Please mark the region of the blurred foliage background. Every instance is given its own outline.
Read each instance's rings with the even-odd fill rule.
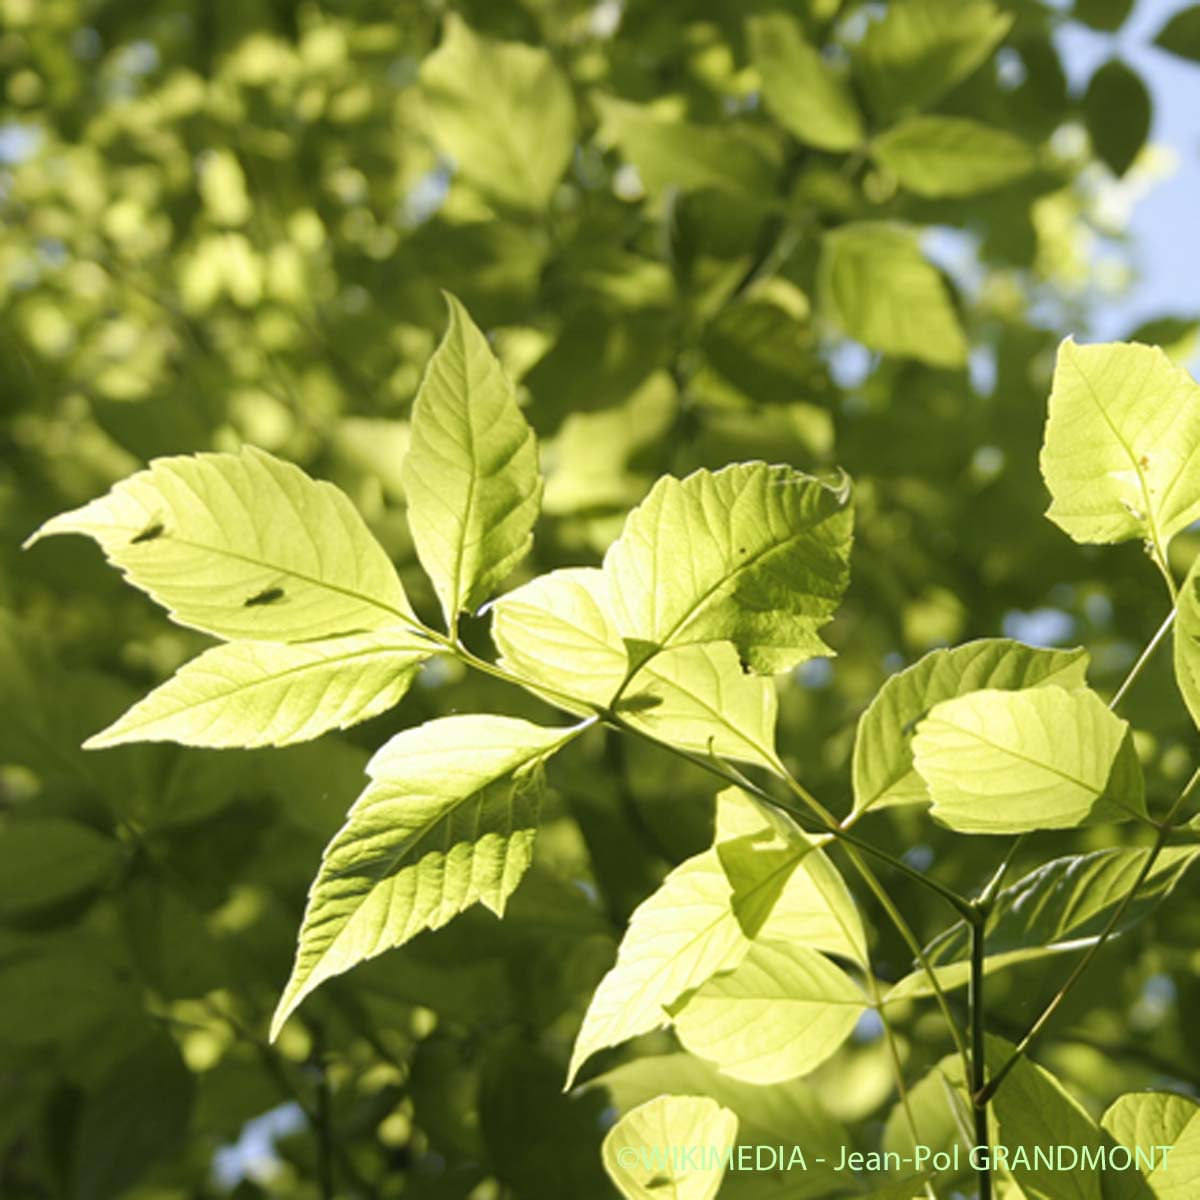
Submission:
[[[650,750],[594,734],[551,774],[552,801],[534,864],[502,924],[478,910],[324,988],[270,1047],[265,1024],[288,971],[308,880],[357,792],[368,753],[395,730],[452,710],[542,715],[535,700],[439,666],[391,713],[343,735],[284,751],[213,752],[152,746],[84,754],[77,746],[204,645],[106,570],[93,546],[67,538],[21,556],[19,542],[50,513],[82,503],[153,456],[256,443],[345,488],[388,548],[423,613],[436,609],[407,537],[399,478],[409,405],[445,318],[440,288],[462,297],[521,387],[549,480],[532,570],[594,562],[657,475],[756,457],[855,476],[859,518],[851,593],[828,635],[839,657],[805,665],[781,691],[780,747],[800,778],[835,808],[848,803],[847,763],[857,716],[886,675],[938,645],[1003,632],[1045,644],[1087,644],[1096,686],[1111,690],[1166,614],[1158,579],[1139,547],[1077,547],[1047,522],[1037,457],[1054,348],[1065,332],[1085,337],[1137,264],[1117,198],[1143,191],[1158,171],[1145,84],[1116,56],[1080,87],[1068,86],[1055,35],[1064,24],[1118,30],[1131,1],[855,0],[389,0],[0,0],[0,680],[0,1194],[8,1198],[599,1197],[611,1195],[596,1150],[613,1115],[665,1089],[709,1089],[768,1142],[874,1145],[895,1100],[878,1028],[869,1025],[816,1077],[766,1092],[705,1078],[659,1034],[599,1061],[599,1079],[560,1094],[570,1039],[633,907],[711,835],[712,786]],[[1150,935],[1113,944],[1106,987],[1078,989],[1041,1052],[1091,1106],[1146,1084],[1200,1087],[1200,908],[1178,901],[1155,916]],[[1154,805],[1179,786],[1195,750],[1163,655],[1129,700]],[[867,831],[956,887],[977,881],[995,856],[988,839],[960,839],[908,810],[876,815]],[[1042,964],[996,977],[995,1031],[1017,1034],[1056,988],[1061,972]],[[986,125],[993,139],[929,160],[893,131],[919,111]],[[1177,296],[1134,335],[1186,361],[1195,348],[1197,305]],[[912,1077],[947,1049],[936,1019],[918,1005],[901,1022]],[[757,1174],[731,1178],[731,1197],[824,1195],[833,1183]],[[1088,831],[1029,839],[1024,866],[1113,836]],[[945,922],[923,893],[895,880],[902,907],[928,936]],[[1200,58],[1197,9],[1161,44],[1181,59]],[[883,974],[906,972],[905,947],[882,932]],[[1181,571],[1200,543],[1192,534],[1175,540]],[[795,84],[830,79],[818,103]],[[957,152],[975,164],[953,183]],[[468,632],[487,651],[486,621]]]

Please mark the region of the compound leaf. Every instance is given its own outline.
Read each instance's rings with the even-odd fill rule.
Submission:
[[[249,445],[237,453],[211,453],[158,459],[85,506],[49,519],[26,543],[27,547],[43,537],[74,532],[91,536],[126,578],[168,609],[174,621],[228,639],[302,641],[416,622],[392,564],[346,496],[331,484],[311,480],[302,470]]]
[[[399,629],[298,643],[234,642],[213,647],[189,662],[106,729],[90,738],[84,748],[95,749],[133,742],[171,741],[190,746],[223,747],[282,746],[314,738],[329,730],[344,728],[388,710],[402,698],[434,646],[413,632]]]
[[[583,728],[543,728],[518,719],[487,715],[456,715],[435,720],[396,735],[369,761],[371,783],[351,808],[346,823],[327,848],[305,912],[295,964],[272,1023],[272,1038],[298,1004],[322,982],[411,939],[420,930],[440,928],[472,903],[481,902],[498,916],[530,862],[543,785],[542,767],[546,759]]]
[[[474,610],[530,549],[543,484],[538,472],[536,440],[517,403],[514,389],[485,339],[460,302],[448,294],[449,326],[429,364],[413,408],[410,448],[403,467],[409,521],[419,558],[433,583],[449,625],[453,628],[460,612]]]
[[[1133,752],[1128,723],[1116,717],[1093,692],[1050,685],[1020,691],[982,690],[937,704],[917,728],[913,743],[914,766],[930,790],[933,817],[956,831],[970,833],[1019,833],[1037,829],[1059,829],[1145,814],[1142,773]]]

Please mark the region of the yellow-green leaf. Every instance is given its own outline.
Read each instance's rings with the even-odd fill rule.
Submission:
[[[416,622],[394,567],[346,496],[331,484],[313,481],[299,469],[249,445],[238,454],[212,453],[157,459],[147,468],[116,484],[107,495],[46,522],[25,544],[56,534],[79,533],[92,537],[128,580],[167,608],[175,621],[231,640],[302,641]]]
[[[1079,543],[1117,542],[1138,536],[1163,551],[1173,535],[1200,517],[1200,386],[1157,347],[1119,343],[1080,345],[1068,338],[1059,348],[1041,457],[1041,470],[1053,500],[1046,515]]]
[[[948,649],[934,650],[907,669],[889,677],[859,720],[854,750],[852,771],[856,810],[928,802],[928,790],[912,764],[912,736],[917,724],[938,702],[983,689],[1017,690],[1051,683],[1069,688],[1084,687],[1089,659],[1084,649],[1054,650],[1036,648],[1008,639],[981,639]]]
[[[461,304],[448,294],[449,324],[445,337],[430,361],[413,409],[410,447],[403,469],[410,525],[420,561],[431,578],[448,623],[453,627],[459,613],[477,608],[529,550],[543,486],[538,472],[536,440],[516,401],[514,389],[485,339]]]
[[[213,647],[186,664],[109,727],[87,740],[84,748],[95,749],[133,742],[170,741],[192,746],[223,747],[281,746],[314,738],[329,730],[344,728],[386,711],[401,699],[434,645],[405,628],[298,643],[234,642]]]
[[[917,195],[932,198],[966,196],[1000,186],[1028,174],[1036,164],[1033,152],[1023,140],[1010,133],[966,118],[939,116],[913,116],[881,134],[871,143],[871,153],[875,160],[894,174],[901,187]]]
[[[454,161],[457,172],[492,199],[526,210],[546,207],[568,165],[574,147],[576,115],[570,85],[544,47],[495,40],[475,34],[458,15],[447,14],[442,43],[421,65],[420,80],[424,104],[437,144]]]
[[[1073,827],[1145,814],[1143,780],[1129,734],[1128,723],[1116,717],[1093,692],[1050,685],[1020,691],[982,690],[937,704],[918,727],[913,743],[914,766],[929,788],[933,817],[958,832],[1000,834]]]
[[[757,940],[737,965],[714,976],[672,1008],[676,1031],[685,1048],[712,1063],[729,1076],[763,1086],[808,1074],[835,1052],[850,1034],[869,1004],[855,981],[821,954],[804,946]]]
[[[529,864],[543,786],[542,763],[583,728],[543,728],[521,720],[488,714],[443,717],[395,735],[371,760],[367,768],[371,783],[351,808],[346,823],[327,848],[309,896],[293,970],[277,1008],[271,1029],[273,1037],[297,1005],[322,982],[411,939],[421,930],[440,928],[468,906],[480,901],[498,916]]]
[[[744,661],[759,672],[780,671],[828,650],[816,632],[835,610],[847,583],[852,524],[848,483],[834,487],[788,467],[754,463],[734,465],[713,473],[702,469],[682,480],[668,476],[661,479],[644,502],[630,514],[621,536],[604,558],[612,610],[619,634],[644,662],[661,649],[696,643],[731,640]]]
[[[602,1146],[602,1161],[610,1179],[627,1200],[713,1200],[719,1190],[726,1171],[726,1160],[719,1152],[735,1145],[739,1121],[733,1112],[707,1097],[662,1095],[629,1111],[608,1132]],[[686,1152],[697,1147],[703,1147],[706,1157],[698,1163]]]
[[[1173,632],[1175,677],[1186,706],[1195,724],[1200,728],[1200,558],[1196,558],[1179,592],[1178,608]]]
[[[799,23],[786,13],[771,13],[750,18],[746,24],[751,60],[761,76],[764,102],[781,124],[803,142],[828,151],[848,151],[858,147],[863,137],[862,119],[847,82],[804,36]]]
[[[922,256],[916,236],[908,227],[889,222],[867,221],[844,224],[822,238],[819,278],[821,301],[826,313],[847,335],[882,353],[916,359],[934,366],[959,367],[966,362],[967,343],[948,290],[939,272]]]
[[[1119,1170],[1110,1166],[1104,1180],[1104,1200],[1191,1200],[1200,1177],[1200,1106],[1193,1098],[1166,1092],[1138,1092],[1119,1097],[1104,1114],[1101,1125],[1117,1142],[1135,1155],[1133,1170]]]

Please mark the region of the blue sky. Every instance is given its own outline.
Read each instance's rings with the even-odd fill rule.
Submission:
[[[1160,184],[1135,208],[1130,232],[1135,246],[1134,260],[1141,277],[1128,294],[1096,315],[1093,332],[1099,338],[1119,338],[1145,319],[1162,315],[1200,316],[1200,65],[1174,57],[1152,45],[1154,38],[1172,14],[1190,6],[1195,0],[1138,0],[1124,28],[1114,34],[1101,34],[1072,22],[1064,24],[1058,40],[1071,83],[1082,90],[1097,66],[1117,54],[1137,70],[1151,91],[1154,103],[1152,141],[1171,147],[1178,159],[1175,175]]]

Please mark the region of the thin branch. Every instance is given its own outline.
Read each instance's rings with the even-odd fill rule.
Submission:
[[[1160,824],[1158,834],[1133,884],[1122,899],[1098,937],[996,1074],[974,1097],[975,1103],[984,1105],[993,1097],[1004,1080],[1044,1030],[1070,992],[1116,929],[1121,919],[1153,868],[1174,828],[1173,823],[1179,811],[1200,780],[1200,768],[1197,768]]]

